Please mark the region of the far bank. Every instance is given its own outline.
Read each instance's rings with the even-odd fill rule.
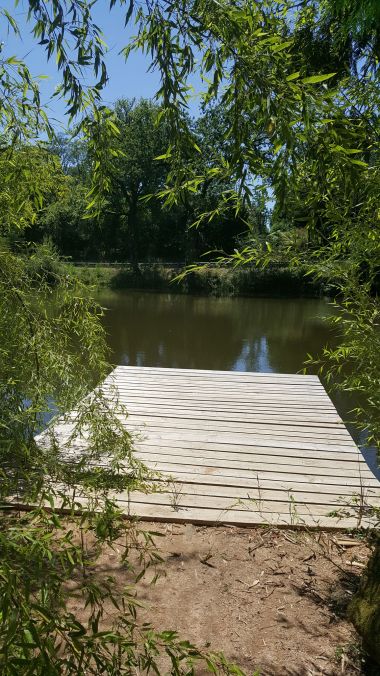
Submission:
[[[177,278],[185,268],[184,264],[170,263],[104,264],[103,263],[72,263],[75,274],[83,281],[100,288],[108,288],[116,290],[127,289],[135,289],[185,294],[189,293],[219,297],[247,296],[294,297],[320,298],[334,295],[334,286],[326,279],[316,280],[307,275],[304,267],[292,269],[285,265],[272,265],[265,268],[243,267],[238,268],[210,266],[202,267],[179,280]]]

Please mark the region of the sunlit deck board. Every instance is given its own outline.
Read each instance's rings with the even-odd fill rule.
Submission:
[[[380,484],[367,466],[317,376],[307,375],[229,372],[118,366],[101,386],[106,394],[116,385],[121,402],[127,407],[129,415],[121,420],[127,429],[138,434],[135,444],[136,454],[149,468],[160,471],[163,478],[156,481],[159,492],[147,495],[138,492],[116,495],[119,505],[126,513],[146,519],[216,524],[223,523],[246,526],[267,523],[280,525],[340,528],[357,526],[357,519],[350,516],[338,520],[328,515],[358,500],[380,505]],[[57,427],[58,434],[65,434],[67,423]],[[364,509],[363,525],[371,523]]]

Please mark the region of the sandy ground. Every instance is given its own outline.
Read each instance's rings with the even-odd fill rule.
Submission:
[[[366,673],[360,651],[360,642],[352,625],[344,619],[347,605],[352,597],[369,554],[366,544],[352,538],[353,546],[338,543],[347,541],[347,535],[274,530],[269,528],[243,529],[231,527],[199,527],[192,525],[144,523],[144,528],[161,532],[165,536],[156,539],[163,561],[159,568],[166,573],[154,584],[150,584],[153,574],[151,570],[138,584],[138,597],[146,603],[140,618],[151,622],[157,630],[173,629],[202,648],[222,652],[249,674],[259,667],[261,676],[334,676],[340,674],[353,675]],[[120,550],[104,550],[97,566],[95,575],[113,575],[121,587],[128,582],[127,572],[119,561]],[[115,618],[116,611],[109,607],[109,623]]]

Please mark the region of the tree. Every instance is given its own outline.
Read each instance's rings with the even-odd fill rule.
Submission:
[[[180,207],[214,185],[223,186],[216,205],[211,203],[195,222],[211,222],[232,209],[237,216],[250,210],[256,188],[271,191],[280,213],[290,213],[288,200],[308,206],[303,216],[308,238],[305,261],[315,276],[323,272],[339,278],[341,343],[337,351],[326,350],[324,367],[332,378],[343,373],[342,366],[348,360],[351,371],[342,377],[341,386],[362,391],[367,404],[357,413],[374,438],[379,439],[378,406],[380,371],[378,359],[378,300],[373,294],[379,262],[378,197],[378,105],[379,66],[376,58],[378,29],[374,1],[365,13],[358,1],[342,0],[338,9],[346,18],[337,48],[326,50],[326,59],[320,45],[331,45],[329,16],[335,23],[337,3],[306,0],[296,9],[292,3],[191,0],[171,0],[136,4],[132,0],[126,9],[126,21],[136,20],[136,37],[124,49],[126,58],[134,48],[151,55],[152,67],[159,70],[161,83],[158,95],[162,107],[160,121],[170,138],[164,162],[170,159],[170,173],[156,196],[166,207]],[[46,5],[34,0],[29,3],[36,36],[50,55],[55,52],[64,77],[61,92],[69,98],[69,113],[84,112],[79,127],[87,135],[92,163],[92,185],[89,213],[100,213],[107,203],[110,190],[116,138],[120,135],[112,112],[98,105],[101,91],[107,76],[99,30],[93,23],[89,6],[75,1],[69,6],[53,3],[50,14]],[[229,153],[205,157],[202,165],[187,159],[199,151],[197,135],[187,113],[187,99],[195,69],[205,83],[202,99],[204,105],[221,104],[225,112],[225,141]],[[13,105],[3,104],[3,117],[11,138],[26,139],[30,111],[17,100]],[[26,91],[39,115],[38,90],[22,65],[14,81],[10,63],[4,65],[3,85],[8,93]],[[272,252],[261,239],[256,242],[252,242],[232,257],[232,263],[268,260]],[[93,88],[84,89],[77,70],[93,64],[98,81]],[[290,264],[299,265],[301,253],[288,250]],[[300,45],[312,42],[315,51],[301,50]],[[68,49],[70,42],[76,53],[76,60]],[[46,120],[42,119],[41,126],[50,130]],[[326,72],[324,64],[334,67]]]
[[[72,176],[84,183],[89,179],[91,167],[85,138],[72,138],[62,133],[57,133],[50,142],[48,146],[49,151],[60,159],[62,168],[65,174]]]
[[[156,124],[160,110],[159,106],[148,100],[142,100],[137,103],[120,98],[115,105],[115,116],[120,132],[115,142],[118,153],[112,167],[112,188],[109,195],[109,204],[106,217],[106,234],[109,251],[117,243],[122,259],[126,256],[136,264],[152,251],[156,237],[156,230],[158,225],[155,221],[159,215],[160,209],[156,199],[147,203],[142,200],[161,189],[165,183],[167,168],[155,159],[165,153],[168,143],[168,136],[164,126]]]
[[[165,209],[158,193],[165,187],[170,167],[170,156],[163,160],[156,159],[165,155],[170,140],[168,126],[158,123],[162,108],[150,100],[132,101],[121,99],[114,106],[115,121],[120,132],[114,139],[110,150],[114,158],[108,174],[109,187],[104,204],[97,218],[83,220],[82,216],[85,210],[85,194],[89,187],[91,160],[86,140],[71,141],[61,136],[48,147],[61,158],[62,168],[66,176],[66,192],[48,205],[40,215],[36,227],[29,234],[33,240],[40,241],[43,236],[49,236],[60,253],[71,257],[98,260],[129,260],[135,262],[146,260],[195,260],[208,250],[232,251],[236,243],[236,238],[246,227],[242,216],[236,217],[233,208],[215,216],[206,228],[190,228],[203,211],[217,209],[220,191],[234,188],[231,182],[211,182],[195,194],[184,194],[175,207]],[[224,142],[223,112],[220,108],[207,110],[195,121],[189,119],[189,123],[195,134],[201,152],[191,148],[182,161],[195,171],[202,172],[214,154],[228,159],[228,143]],[[255,221],[263,228],[262,209],[256,209]]]

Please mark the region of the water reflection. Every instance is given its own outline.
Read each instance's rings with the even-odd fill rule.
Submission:
[[[108,309],[104,321],[108,334],[114,362],[142,366],[150,366],[257,371],[292,373],[300,370],[307,352],[317,352],[329,338],[329,330],[320,317],[332,311],[324,300],[304,299],[210,298],[141,292],[118,292],[102,294],[98,299]]]

